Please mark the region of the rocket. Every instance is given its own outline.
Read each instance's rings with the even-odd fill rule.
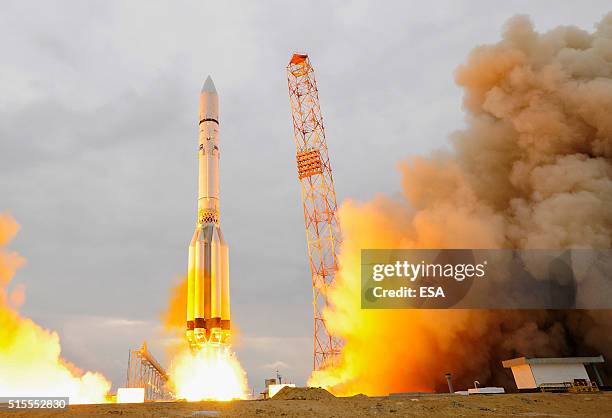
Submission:
[[[200,94],[199,113],[198,188],[197,220],[194,234],[189,246],[188,265],[187,325],[186,336],[192,348],[198,348],[207,343],[227,344],[230,334],[229,262],[228,247],[220,228],[219,205],[219,100],[215,85],[208,75]]]

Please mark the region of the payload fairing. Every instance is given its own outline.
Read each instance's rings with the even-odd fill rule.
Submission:
[[[199,118],[199,141],[198,160],[199,164],[198,181],[198,213],[195,231],[189,247],[187,311],[187,327],[186,336],[192,348],[196,348],[206,343],[227,344],[230,334],[230,307],[228,246],[220,229],[219,214],[219,145],[218,141],[219,121],[219,104],[218,95],[210,75],[205,82],[200,95]]]

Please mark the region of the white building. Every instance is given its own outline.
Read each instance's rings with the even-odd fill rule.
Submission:
[[[604,359],[602,355],[595,357],[542,358],[527,358],[523,357],[507,360],[502,362],[503,367],[511,369],[518,389],[536,389],[542,386],[553,385],[561,385],[567,382],[572,382],[577,379],[591,380],[587,372],[586,365],[591,365],[594,376],[599,386],[604,386],[596,367],[596,363],[604,363]]]

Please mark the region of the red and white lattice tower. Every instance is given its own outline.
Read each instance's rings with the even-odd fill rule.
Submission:
[[[318,370],[333,364],[340,350],[341,342],[338,338],[332,336],[326,326],[322,313],[327,304],[326,295],[328,286],[332,283],[338,268],[337,252],[340,241],[340,232],[337,214],[337,205],[331,167],[329,158],[314,71],[306,54],[293,54],[287,69],[289,95],[292,112],[298,174],[301,185],[306,234],[312,277],[314,318],[314,354],[313,369]]]

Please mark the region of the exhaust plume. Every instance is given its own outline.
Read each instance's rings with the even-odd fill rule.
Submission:
[[[500,366],[501,360],[521,356],[543,357],[602,354],[612,362],[612,315],[607,311],[360,310],[360,249],[367,248],[517,248],[522,249],[611,248],[612,232],[612,13],[605,16],[592,33],[573,27],[559,27],[545,33],[537,33],[527,16],[515,16],[506,23],[500,43],[476,47],[456,72],[456,81],[464,90],[464,105],[468,127],[451,135],[452,152],[438,152],[428,158],[413,158],[400,164],[403,194],[398,198],[381,195],[368,202],[345,201],[339,214],[344,238],[335,286],[329,291],[331,306],[324,314],[331,332],[346,340],[338,365],[312,374],[309,385],[329,387],[336,395],[360,394],[381,395],[392,392],[446,390],[445,372],[451,372],[457,389],[468,387],[475,381],[513,388],[511,374]]]
[[[19,224],[7,214],[0,214],[0,396],[46,396],[70,397],[70,403],[103,403],[112,384],[101,374],[94,372],[83,372],[61,357],[61,346],[57,333],[44,329],[28,318],[22,317],[18,311],[25,298],[25,289],[23,285],[13,286],[11,292],[8,287],[17,269],[25,263],[25,259],[15,252],[10,252],[5,248],[19,230]]]

